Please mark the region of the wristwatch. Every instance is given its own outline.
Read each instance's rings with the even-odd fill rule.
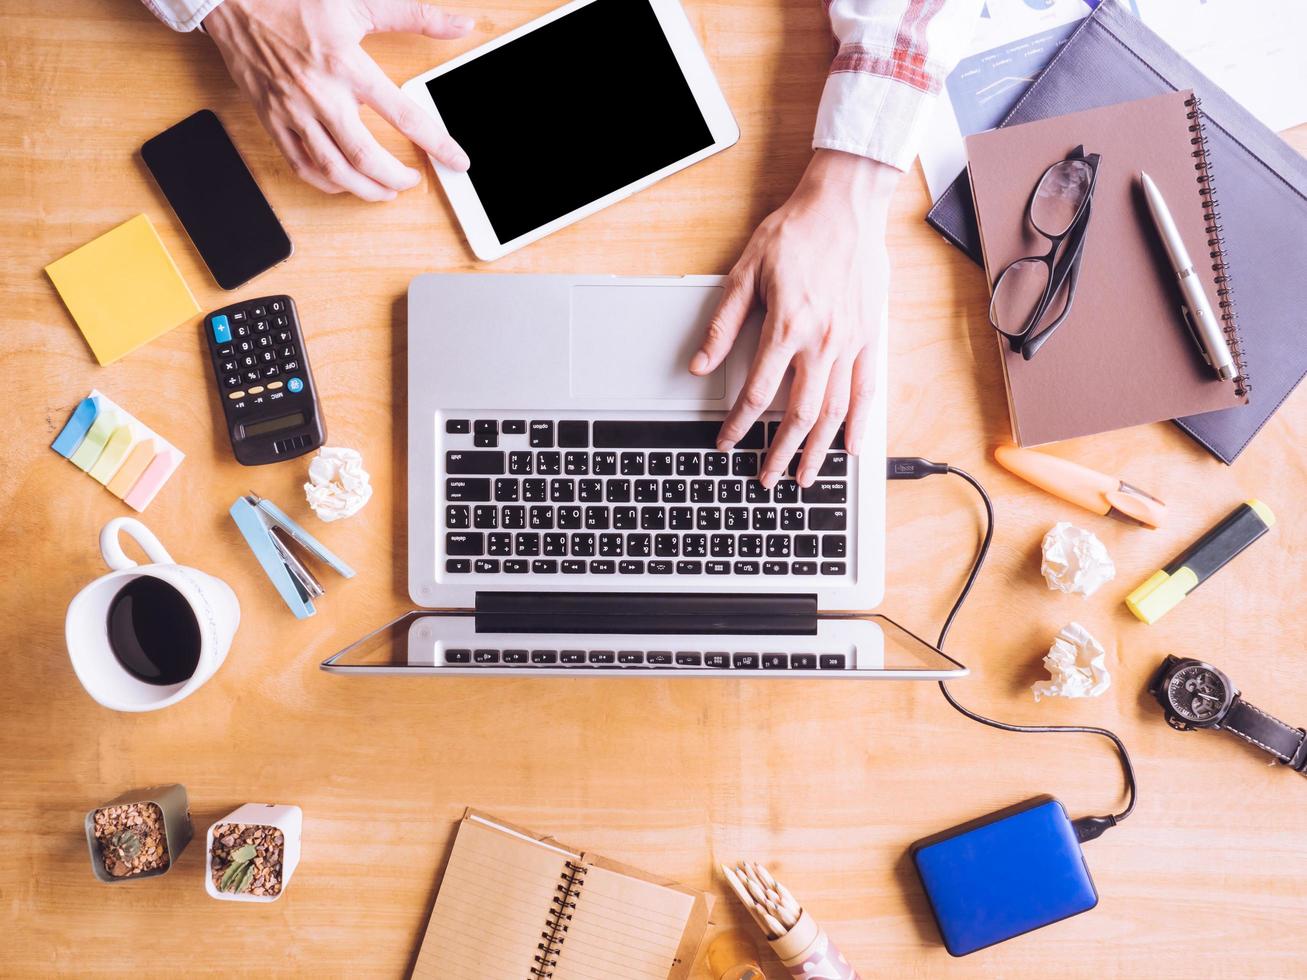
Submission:
[[[1195,659],[1168,656],[1150,682],[1148,690],[1161,704],[1167,723],[1180,732],[1198,729],[1225,729],[1272,755],[1277,762],[1288,766],[1300,773],[1307,774],[1307,731],[1282,722],[1244,700],[1238,690],[1224,673],[1211,665]]]

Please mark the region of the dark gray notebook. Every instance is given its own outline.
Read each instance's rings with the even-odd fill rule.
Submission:
[[[1000,126],[1008,126],[1191,88],[1200,99],[1211,181],[1220,210],[1218,221],[1249,389],[1249,405],[1174,420],[1225,464],[1232,462],[1307,373],[1307,228],[1307,161],[1222,91],[1118,3],[1108,0],[1085,20]],[[982,255],[969,182],[964,171],[931,209],[926,220],[979,264]]]

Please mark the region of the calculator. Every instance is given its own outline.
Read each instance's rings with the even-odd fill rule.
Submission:
[[[235,457],[243,465],[260,465],[297,457],[320,447],[326,439],[325,428],[294,301],[287,295],[251,299],[208,314],[202,324],[214,366],[222,408]]]

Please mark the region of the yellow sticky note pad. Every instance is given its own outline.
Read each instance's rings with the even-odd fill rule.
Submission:
[[[101,365],[108,365],[201,312],[196,301],[147,216],[142,213],[47,266],[46,271]]]

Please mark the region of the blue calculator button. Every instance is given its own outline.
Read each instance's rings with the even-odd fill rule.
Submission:
[[[292,377],[287,382],[287,388],[290,393],[298,393],[303,390],[304,384],[300,378],[296,377]]]
[[[211,323],[215,343],[220,344],[230,343],[232,339],[232,335],[227,316],[225,315],[219,315],[212,318]]]

